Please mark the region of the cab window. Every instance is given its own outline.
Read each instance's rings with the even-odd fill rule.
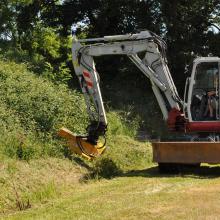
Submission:
[[[219,98],[218,100],[219,94],[219,66],[217,62],[204,62],[197,65],[195,75],[195,79],[194,77],[195,82],[193,87],[191,103],[191,110],[192,120],[197,121],[211,121],[219,119]]]
[[[198,64],[196,68],[195,79],[194,89],[202,89],[206,91],[208,91],[211,89],[215,89],[217,85],[218,75],[218,63],[216,62],[212,62],[214,63],[202,63]]]

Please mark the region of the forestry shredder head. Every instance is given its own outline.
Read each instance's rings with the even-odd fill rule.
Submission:
[[[106,148],[105,143],[104,144],[98,141],[92,141],[90,137],[88,136],[80,136],[73,133],[69,130],[65,128],[61,128],[59,132],[58,133],[59,136],[65,138],[67,141],[68,146],[71,152],[71,153],[79,155],[89,160],[92,160],[104,153],[104,152]]]

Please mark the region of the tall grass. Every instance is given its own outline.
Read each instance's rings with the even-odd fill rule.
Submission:
[[[56,85],[46,79],[28,71],[25,64],[18,64],[8,61],[0,60],[0,133],[1,137],[0,142],[0,152],[10,157],[28,160],[32,158],[43,156],[63,156],[65,151],[63,144],[56,134],[60,127],[64,126],[76,133],[84,134],[86,126],[88,125],[88,119],[84,99],[82,95],[75,90],[70,90],[64,84]],[[108,113],[109,125],[108,135],[125,135],[134,136],[138,126],[137,120],[127,121],[126,116],[121,113],[111,111]]]
[[[14,156],[25,159],[42,155],[57,155],[61,154],[62,148],[59,141],[56,137],[56,133],[61,126],[65,126],[76,132],[81,133],[85,131],[85,127],[87,123],[87,115],[85,109],[85,105],[82,96],[76,91],[71,91],[64,85],[55,85],[44,78],[38,77],[28,71],[25,65],[18,64],[7,61],[0,61],[0,113],[1,139],[0,141],[1,151],[14,158]]]
[[[150,159],[151,154],[150,149],[145,143],[141,143],[134,140],[139,124],[139,118],[130,114],[129,112],[108,110],[107,116],[108,120],[107,145],[106,153],[96,160],[89,162],[75,157],[73,161],[63,159],[64,155],[68,155],[65,145],[65,141],[57,137],[57,131],[64,126],[76,133],[82,134],[86,133],[86,128],[88,124],[88,118],[83,95],[75,90],[71,90],[62,84],[58,85],[27,70],[26,64],[18,64],[4,60],[0,60],[0,159],[2,163],[0,171],[0,211],[14,212],[16,210],[23,210],[31,208],[38,204],[43,204],[48,201],[56,199],[63,193],[72,188],[74,181],[78,182],[83,175],[90,178],[111,178],[120,175],[129,170],[145,168]],[[77,158],[83,166],[76,166]]]

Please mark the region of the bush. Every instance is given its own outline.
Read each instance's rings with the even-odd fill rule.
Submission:
[[[77,131],[82,131],[82,125],[86,120],[86,116],[85,105],[81,95],[80,95],[75,91],[70,91],[63,85],[55,85],[40,77],[36,77],[26,70],[25,66],[18,65],[10,62],[5,64],[0,62],[0,101],[15,113],[21,123],[26,130],[34,130],[38,132],[46,132],[50,133],[56,131],[63,122],[67,123],[73,129]]]
[[[74,131],[80,133],[84,133],[87,122],[87,114],[84,101],[82,95],[75,91],[70,91],[64,84],[56,85],[41,77],[38,77],[28,71],[27,70],[25,65],[19,65],[12,62],[6,62],[0,61],[0,115],[1,137],[0,143],[1,145],[1,151],[5,152],[8,156],[15,157],[22,159],[29,159],[34,157],[37,155],[62,155],[63,149],[59,140],[56,136],[56,134],[60,127],[65,126]]]
[[[90,174],[92,178],[105,178],[109,179],[114,177],[122,173],[122,171],[121,171],[113,160],[109,158],[101,158],[94,162],[91,173]]]
[[[85,129],[88,124],[88,118],[85,103],[82,94],[74,90],[70,90],[64,84],[56,85],[42,77],[37,76],[28,71],[25,65],[7,61],[0,61],[0,126],[1,128],[0,133],[1,137],[0,142],[0,151],[10,157],[27,160],[42,156],[61,156],[66,155],[66,150],[63,146],[63,142],[57,137],[57,132],[62,126],[66,127],[76,133],[81,134],[86,133]],[[138,126],[138,120],[129,120],[125,113],[110,111],[107,115],[109,121],[108,134],[110,137],[116,134],[134,136]]]
[[[110,111],[107,115],[108,123],[108,134],[111,135],[126,135],[131,137],[135,137],[137,133],[139,126],[139,121],[140,121],[138,116],[131,118],[130,119],[126,113],[127,112],[117,111],[119,112],[114,111]]]
[[[152,149],[150,144],[146,142],[144,143],[136,141],[134,139],[127,136],[110,136],[105,154],[98,158],[97,158],[89,163],[90,168],[89,173],[85,175],[83,180],[87,180],[104,178],[109,179],[121,175],[125,175],[132,170],[141,170],[146,169],[147,166],[152,165]]]

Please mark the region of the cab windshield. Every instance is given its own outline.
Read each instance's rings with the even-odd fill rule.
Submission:
[[[206,91],[208,91],[213,89],[217,89],[218,79],[218,64],[217,62],[214,62],[210,63],[201,63],[197,65],[195,76],[195,80],[194,89],[202,89]]]
[[[219,120],[219,95],[219,63],[217,62],[204,62],[197,65],[195,73],[194,84],[192,93],[191,106],[191,110],[192,120],[197,121],[212,121]]]

